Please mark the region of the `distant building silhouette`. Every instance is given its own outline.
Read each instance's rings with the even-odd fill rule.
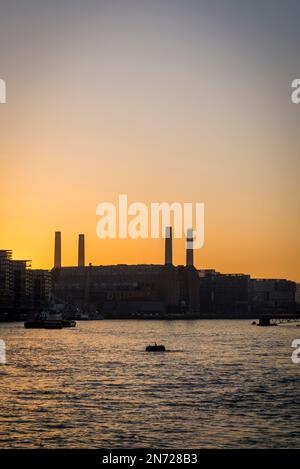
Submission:
[[[12,261],[12,250],[0,250],[0,314],[6,314],[7,311],[12,309],[13,305],[13,284]]]
[[[109,266],[89,266],[84,268],[72,267],[63,267],[59,270],[53,269],[53,295],[67,302],[72,302],[84,310],[91,309],[107,313],[110,311],[112,317],[121,311],[127,313],[129,317],[160,312],[164,314],[178,314],[198,311],[199,284],[197,270],[189,271],[183,266],[145,265],[113,265]]]
[[[272,313],[285,311],[293,312],[295,308],[296,294],[296,283],[283,279],[250,279],[251,308],[253,312],[266,313]]]
[[[24,319],[33,312],[40,311],[48,306],[51,292],[51,273],[47,270],[35,270],[30,268],[30,261],[24,260],[13,260],[11,250],[2,250],[0,253],[0,319],[14,320],[15,319]]]
[[[200,270],[199,273],[200,307],[200,311],[206,314],[217,315],[225,315],[234,317],[240,314],[246,314],[250,313],[250,307],[249,288],[250,276],[242,274],[222,274],[213,270]]]

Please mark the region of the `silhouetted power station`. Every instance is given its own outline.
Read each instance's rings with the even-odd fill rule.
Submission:
[[[197,312],[199,308],[199,277],[198,272],[193,265],[193,247],[187,242],[188,251],[186,256],[189,263],[189,266],[174,266],[172,251],[172,227],[167,227],[165,233],[165,263],[160,265],[123,265],[99,266],[85,265],[85,244],[84,235],[80,234],[78,238],[78,267],[63,267],[58,261],[58,250],[61,257],[61,233],[55,232],[55,264],[52,272],[53,294],[63,302],[75,304],[89,313],[99,311],[106,317],[136,317],[148,315],[157,315],[162,316],[182,313]],[[189,230],[189,237],[187,241],[192,239],[192,230]]]
[[[194,265],[193,232],[191,228],[187,230],[186,245],[186,265],[174,266],[172,248],[172,227],[168,226],[165,232],[165,263],[158,265],[149,264],[135,265],[85,266],[85,248],[84,235],[80,234],[78,240],[78,267],[64,267],[55,265],[52,274],[52,286],[54,296],[69,304],[74,304],[92,316],[100,312],[105,317],[113,318],[178,317],[186,317],[196,315],[200,313],[215,316],[239,317],[249,314],[253,311],[267,310],[270,306],[288,310],[293,308],[295,293],[295,284],[286,280],[262,281],[251,279],[249,275],[239,274],[222,274],[213,270],[197,270]],[[58,238],[60,247],[61,235],[55,233],[55,252],[57,248]],[[267,301],[263,293],[267,292],[269,298],[273,295],[273,301]]]
[[[293,313],[298,307],[296,301],[296,283],[283,279],[253,279],[244,274],[224,274],[211,270],[196,269],[194,265],[193,238],[193,229],[187,230],[186,245],[186,265],[173,266],[172,239],[172,227],[167,227],[165,234],[165,249],[164,264],[157,264],[94,266],[85,264],[85,234],[78,234],[78,265],[74,267],[62,267],[62,239],[61,232],[55,232],[54,249],[54,267],[51,271],[39,269],[31,269],[28,260],[13,260],[11,250],[0,250],[0,320],[24,319],[34,312],[38,312],[50,308],[54,303],[67,318],[91,318],[164,319],[208,318],[250,318],[254,315],[282,312]]]

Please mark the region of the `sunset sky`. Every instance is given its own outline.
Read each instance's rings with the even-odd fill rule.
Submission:
[[[300,190],[300,105],[291,103],[291,82],[300,76],[299,46],[300,42],[300,0],[159,0],[9,0],[3,0],[0,7],[0,78],[5,79],[7,87],[7,104],[0,105],[0,249],[13,249],[15,258],[32,259],[34,268],[49,268],[53,266],[54,230],[62,231],[62,265],[76,265],[78,232],[86,234],[86,261],[95,264],[134,263],[162,263],[164,258],[163,240],[100,240],[96,235],[96,207],[101,202],[116,202],[119,194],[127,194],[130,202],[205,202],[205,245],[195,253],[196,266],[230,273],[245,272],[257,277],[282,277],[300,281],[300,223],[299,212]],[[174,264],[185,263],[184,240],[174,243]]]

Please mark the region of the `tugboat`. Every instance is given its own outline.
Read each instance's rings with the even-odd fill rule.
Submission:
[[[63,319],[61,314],[56,314],[51,311],[44,311],[33,317],[24,322],[24,327],[28,329],[62,329],[65,327],[76,327],[76,321],[72,320]]]
[[[166,350],[165,346],[163,345],[157,345],[156,343],[153,345],[149,345],[146,347],[146,351],[149,352],[165,352]]]

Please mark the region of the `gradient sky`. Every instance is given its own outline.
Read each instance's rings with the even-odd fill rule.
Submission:
[[[300,77],[299,42],[300,1],[296,0],[138,0],[46,0],[2,0],[0,8],[0,75],[7,83],[7,104],[0,106],[0,249],[14,249],[14,258],[32,258],[34,267],[52,268],[54,231],[62,230],[63,265],[75,265],[77,258],[77,234],[86,233],[86,259],[94,264],[129,263],[159,263],[163,261],[163,240],[101,240],[96,237],[96,206],[102,201],[116,201],[119,192],[128,194],[129,201],[154,202],[204,202],[206,211],[205,226],[205,246],[195,254],[196,266],[232,273],[243,272],[259,277],[285,277],[300,281],[299,201],[300,197],[300,106],[291,103],[291,81]],[[175,241],[174,263],[184,263],[184,241]]]

